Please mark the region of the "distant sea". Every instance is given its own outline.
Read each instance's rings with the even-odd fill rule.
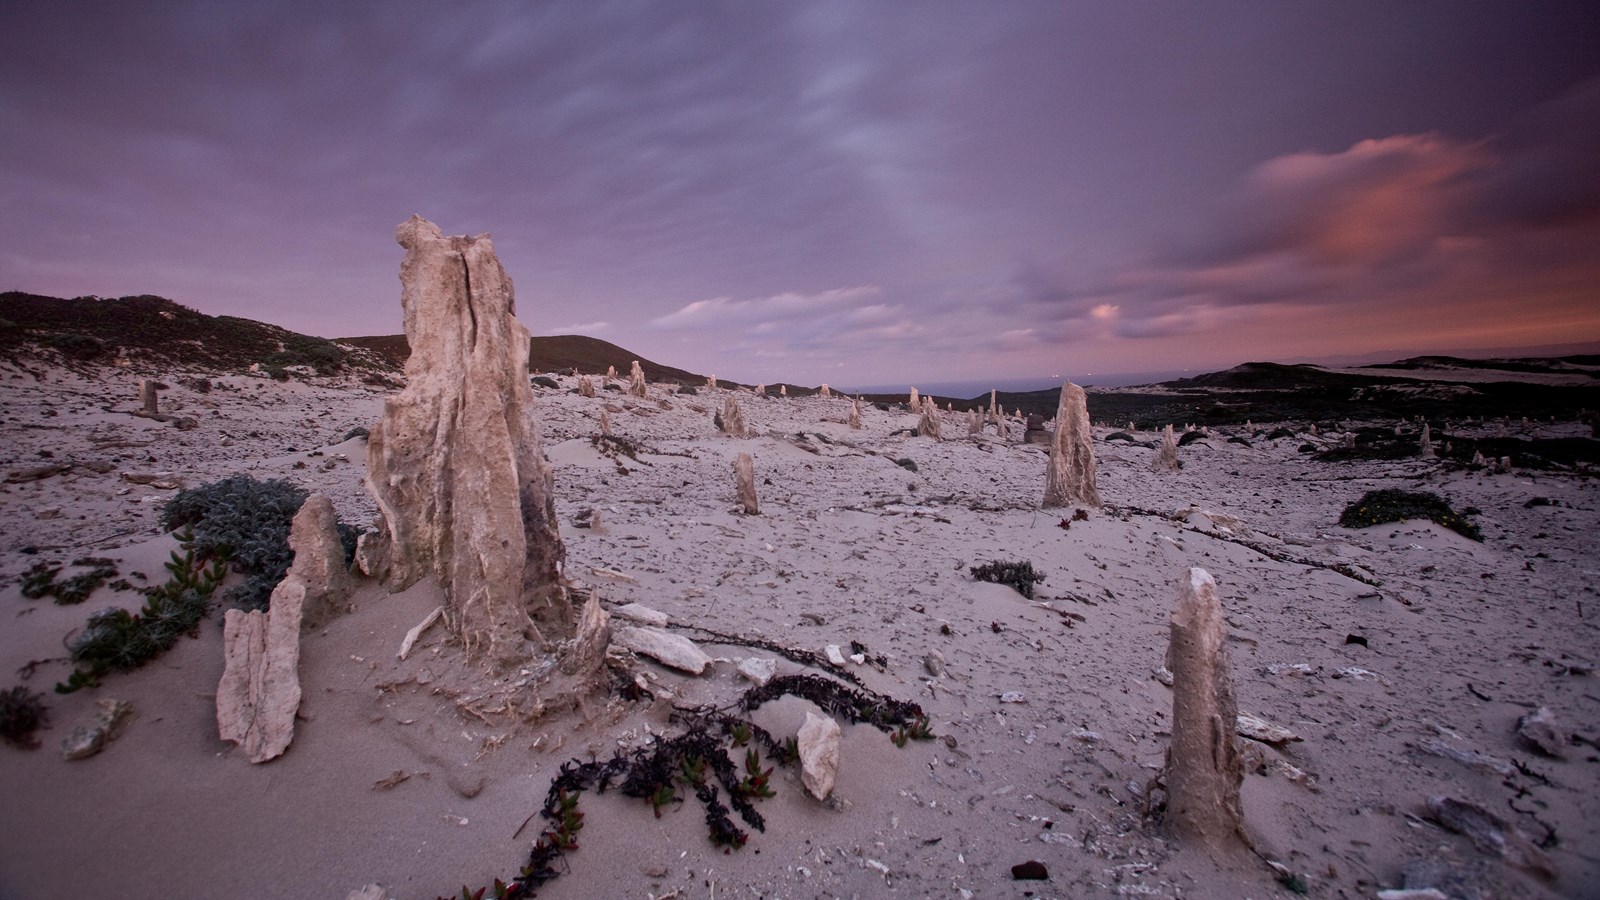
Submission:
[[[974,399],[995,389],[1004,392],[1024,392],[1058,388],[1067,380],[1082,386],[1112,387],[1156,383],[1194,375],[1196,371],[1161,371],[1104,375],[1095,375],[1090,373],[1026,378],[1002,378],[989,381],[909,382],[903,384],[833,387],[854,394],[888,394],[909,393],[910,387],[915,386],[920,393],[962,399]]]

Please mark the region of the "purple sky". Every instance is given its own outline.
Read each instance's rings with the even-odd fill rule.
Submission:
[[[451,234],[489,232],[517,288],[519,316],[535,334],[590,333],[665,363],[739,380],[866,385],[1224,367],[1248,360],[1600,341],[1600,3],[1583,2],[1009,2],[93,3],[8,1],[0,13],[0,287],[61,296],[158,293],[208,313],[247,316],[323,337],[400,332],[397,223],[418,212]]]

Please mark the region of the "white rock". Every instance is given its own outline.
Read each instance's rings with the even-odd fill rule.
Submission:
[[[1059,401],[1043,503],[1043,507],[1083,506],[1097,509],[1101,504],[1096,483],[1096,463],[1092,446],[1092,435],[1086,405],[1086,395],[1080,386],[1067,382],[1062,388]]]
[[[841,728],[831,717],[819,716],[808,711],[805,722],[799,730],[797,737],[802,769],[802,780],[806,791],[819,800],[826,800],[833,790],[839,764]]]
[[[637,654],[649,657],[669,667],[692,674],[701,674],[712,662],[711,658],[687,638],[647,626],[618,628],[613,636],[617,644]]]
[[[267,612],[228,610],[224,618],[224,667],[215,698],[219,736],[240,746],[253,764],[265,762],[282,754],[293,740],[295,715],[303,695],[298,676],[302,611],[306,595],[305,582],[296,577],[287,577],[272,591]]]
[[[516,317],[513,288],[488,236],[446,237],[433,224],[415,216],[397,228],[396,239],[407,250],[401,269],[403,319],[412,352],[406,363],[407,387],[384,400],[384,417],[372,427],[367,444],[367,485],[379,511],[377,535],[367,543],[362,569],[380,575],[393,592],[431,575],[445,590],[448,625],[470,656],[507,668],[526,662],[525,640],[531,632],[541,644],[571,638],[577,618],[559,573],[565,553],[557,527],[551,466],[544,458],[528,375],[529,331]]]
[[[1524,742],[1549,756],[1558,758],[1565,757],[1565,747],[1570,743],[1570,738],[1566,731],[1558,724],[1551,709],[1541,706],[1533,713],[1527,714],[1519,718],[1516,727],[1516,735]]]
[[[830,644],[825,647],[825,654],[829,662],[837,666],[843,666],[846,660],[839,645],[834,644]]]
[[[293,518],[288,541],[294,555],[286,577],[297,577],[306,584],[306,597],[303,605],[301,628],[305,632],[325,624],[343,612],[352,587],[343,547],[337,528],[337,518],[332,502],[323,494],[310,494]]]
[[[133,715],[131,703],[110,698],[104,698],[96,701],[97,714],[92,721],[76,728],[62,743],[63,759],[70,761],[85,759],[102,751],[108,743],[119,735]]]
[[[999,698],[1001,703],[1010,703],[1019,704],[1025,702],[1025,696],[1023,692],[1019,691],[1008,691],[1002,693]]]
[[[765,685],[776,675],[776,664],[774,659],[750,657],[741,661],[737,668],[741,675],[758,685]]]
[[[630,603],[612,610],[611,614],[618,618],[657,628],[664,628],[669,624],[670,618],[667,614],[646,606],[636,603]]]
[[[1302,740],[1293,731],[1247,714],[1240,713],[1236,717],[1236,733],[1243,736],[1269,744],[1277,744]]]

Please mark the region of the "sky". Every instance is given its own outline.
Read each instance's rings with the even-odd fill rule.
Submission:
[[[518,316],[534,334],[590,334],[664,363],[740,381],[863,386],[1220,369],[1242,362],[1600,342],[1600,3],[1270,0],[1191,2],[746,2],[105,2],[6,0],[0,14],[0,288],[57,296],[159,294],[206,313],[242,316],[325,337],[400,333],[398,224],[416,212],[451,234],[489,233],[516,290]]]

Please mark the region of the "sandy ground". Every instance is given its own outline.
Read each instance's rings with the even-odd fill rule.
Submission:
[[[871,726],[845,724],[837,799],[825,805],[805,796],[796,771],[781,770],[762,832],[732,854],[712,846],[693,798],[656,816],[642,800],[585,794],[582,841],[541,897],[1244,897],[1290,896],[1262,862],[1221,865],[1182,850],[1142,819],[1142,794],[1166,753],[1172,691],[1158,678],[1179,583],[1191,565],[1209,570],[1223,591],[1240,710],[1293,730],[1301,740],[1260,749],[1268,772],[1245,778],[1246,818],[1260,851],[1301,876],[1313,897],[1369,897],[1400,884],[1406,864],[1430,860],[1485,897],[1600,897],[1600,687],[1596,687],[1600,499],[1593,479],[1541,473],[1463,473],[1430,461],[1318,464],[1296,450],[1304,440],[1338,442],[1337,433],[1236,445],[1219,436],[1183,447],[1181,473],[1150,472],[1153,449],[1096,441],[1104,509],[1063,529],[1060,511],[1040,510],[1045,448],[965,436],[964,419],[949,418],[943,442],[892,434],[916,417],[868,408],[860,431],[845,426],[846,401],[740,398],[758,438],[723,438],[711,425],[720,394],[578,397],[574,378],[535,393],[574,583],[600,592],[607,607],[636,602],[658,609],[720,661],[698,679],[638,661],[657,693],[655,702],[596,701],[580,714],[526,721],[464,712],[474,697],[443,688],[461,663],[442,629],[427,632],[407,662],[395,658],[402,636],[442,600],[427,583],[395,596],[363,581],[349,613],[302,642],[303,716],[288,754],[256,767],[215,736],[214,695],[222,667],[219,615],[150,666],[69,696],[49,692],[69,672],[61,642],[97,608],[140,605],[138,593],[103,588],[79,607],[22,598],[16,578],[35,560],[109,556],[135,585],[158,581],[173,538],[159,534],[158,512],[173,490],[127,482],[124,474],[169,476],[191,487],[239,472],[287,479],[330,496],[345,522],[369,522],[362,439],[345,436],[380,415],[382,394],[355,384],[223,376],[204,394],[164,372],[163,411],[196,418],[193,431],[136,416],[135,372],[32,367],[0,369],[0,472],[73,461],[66,473],[0,487],[0,681],[47,692],[51,722],[39,751],[0,747],[0,897],[334,897],[374,881],[398,898],[429,898],[517,873],[539,824],[528,824],[558,766],[675,733],[672,706],[732,702],[750,685],[734,669],[745,656],[776,658],[780,674],[804,668],[769,651],[706,639],[704,629],[813,651],[857,641],[882,662],[849,667],[873,690],[923,705],[939,738],[899,748]],[[1547,846],[1557,877],[1546,881],[1501,861],[1429,819],[1425,800],[1438,794],[1476,802]],[[1378,487],[1427,489],[1480,512],[1481,545],[1425,521],[1348,531],[1334,524],[1346,503]],[[106,696],[131,701],[138,717],[101,755],[64,762],[58,742]],[[1516,741],[1516,719],[1542,705],[1579,737],[1555,760]],[[971,564],[1026,559],[1047,576],[1033,600],[969,577]],[[763,514],[735,514],[730,459],[740,450],[754,455]],[[589,443],[607,406],[613,431],[650,447],[638,460],[603,458]],[[791,697],[758,710],[755,719],[779,735],[794,733],[810,704]],[[1423,744],[1487,753],[1513,765],[1508,776],[1424,752]],[[1034,859],[1048,866],[1049,881],[1013,881],[1010,867]],[[583,509],[600,510],[600,530],[569,527]],[[935,651],[946,663],[936,678],[924,662]],[[1342,564],[1376,585],[1332,571]]]

